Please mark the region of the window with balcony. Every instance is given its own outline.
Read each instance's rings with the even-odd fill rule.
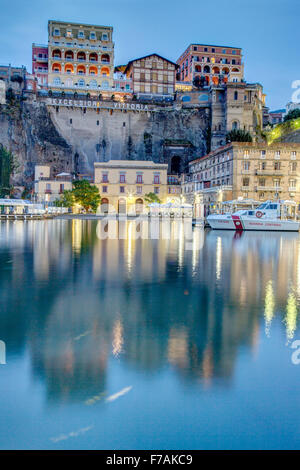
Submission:
[[[291,159],[294,160],[296,159],[297,152],[296,151],[292,151],[291,154]]]
[[[102,182],[104,183],[108,183],[108,173],[102,173]]]
[[[90,35],[90,40],[95,40],[96,38],[96,33],[95,32],[91,32]]]
[[[55,28],[53,32],[53,36],[60,36],[60,30],[57,28]]]
[[[261,158],[264,159],[266,158],[266,150],[261,150]]]
[[[137,174],[136,177],[136,183],[142,184],[143,182],[143,178],[142,174]]]
[[[154,177],[154,184],[160,184],[160,175],[159,174],[155,174]]]
[[[294,171],[294,173],[297,169],[297,162],[292,162],[291,165],[291,171]]]
[[[276,170],[276,171],[281,169],[281,163],[279,162],[275,162],[274,165],[274,170]]]
[[[265,179],[264,178],[260,178],[259,181],[259,186],[263,186],[264,188],[265,184]]]
[[[125,181],[125,174],[120,174],[120,183],[125,183],[126,179]]]
[[[79,31],[78,34],[78,38],[80,39],[84,39],[85,37],[85,35],[83,31]]]
[[[276,151],[275,154],[275,159],[280,159],[280,151]]]
[[[289,184],[290,188],[295,189],[296,189],[296,180],[295,179],[291,179]]]
[[[249,184],[249,178],[243,178],[242,184],[243,186],[247,186],[248,188]]]

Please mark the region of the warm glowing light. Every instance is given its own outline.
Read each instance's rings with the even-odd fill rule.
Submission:
[[[289,342],[294,336],[297,324],[297,305],[296,298],[293,292],[290,292],[288,296],[286,311],[285,321],[286,327],[286,335]]]
[[[265,332],[267,336],[269,336],[271,323],[274,315],[274,309],[275,305],[274,294],[272,279],[267,284],[266,288],[265,301],[265,308],[264,312],[265,322]]]

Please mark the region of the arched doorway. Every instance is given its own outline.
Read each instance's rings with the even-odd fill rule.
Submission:
[[[140,198],[135,201],[135,210],[136,214],[141,214],[143,211],[143,200]]]
[[[173,174],[179,174],[180,172],[181,160],[179,156],[173,156],[171,160],[171,164],[170,173]]]
[[[124,198],[120,198],[118,202],[118,213],[121,215],[125,215],[126,213],[126,200]]]
[[[101,211],[103,214],[107,214],[108,213],[109,205],[109,200],[106,198],[102,198],[101,201]]]

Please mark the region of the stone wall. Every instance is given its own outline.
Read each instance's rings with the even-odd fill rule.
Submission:
[[[188,161],[206,154],[206,144],[209,125],[209,112],[205,109],[167,109],[145,112],[127,110],[101,109],[99,113],[96,109],[70,108],[47,106],[44,102],[26,101],[0,107],[0,143],[13,152],[19,164],[19,168],[13,180],[15,185],[30,185],[33,179],[34,164],[51,163],[54,172],[71,171],[93,174],[93,162],[98,161],[107,161],[111,159],[148,160],[168,163],[171,170],[173,156],[180,160],[180,172],[185,169]]]

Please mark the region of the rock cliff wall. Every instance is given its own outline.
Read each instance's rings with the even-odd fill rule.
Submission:
[[[35,163],[51,163],[55,172],[66,171],[76,171],[82,173],[92,173],[94,161],[106,161],[112,159],[150,160],[169,163],[171,170],[172,160],[174,156],[180,161],[179,170],[183,171],[189,160],[204,155],[207,149],[207,137],[209,133],[209,112],[205,109],[157,110],[153,112],[143,112],[122,110],[71,108],[48,106],[42,102],[26,102],[13,106],[5,106],[0,109],[0,143],[13,152],[19,163],[18,173],[14,176],[15,184],[22,185],[31,180]]]

